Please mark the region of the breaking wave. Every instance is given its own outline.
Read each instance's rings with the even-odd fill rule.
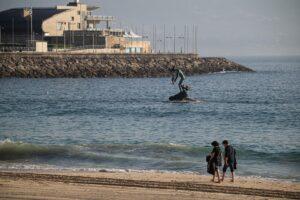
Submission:
[[[201,147],[189,146],[178,144],[168,143],[164,144],[156,143],[122,144],[100,144],[66,145],[48,145],[32,144],[19,141],[15,142],[7,139],[0,142],[0,160],[4,161],[7,160],[34,159],[64,159],[87,160],[98,162],[113,161],[128,162],[129,160],[133,162],[152,160],[179,161],[188,161],[192,162],[204,160],[205,155],[211,151],[211,146]],[[296,151],[288,152],[282,152],[270,153],[251,150],[240,147],[236,147],[238,156],[241,159],[274,160],[300,163],[300,153]]]

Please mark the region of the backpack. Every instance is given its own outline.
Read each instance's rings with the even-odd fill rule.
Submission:
[[[237,165],[236,152],[235,148],[233,148],[234,154],[234,167],[233,165],[234,169],[237,169]]]

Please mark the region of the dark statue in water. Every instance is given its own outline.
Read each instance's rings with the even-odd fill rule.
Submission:
[[[169,97],[170,102],[171,101],[176,101],[185,102],[196,101],[194,100],[189,98],[187,92],[189,89],[190,91],[190,86],[183,84],[184,79],[185,81],[185,76],[183,72],[179,69],[177,69],[174,67],[170,69],[170,71],[172,74],[172,84],[174,84],[179,76],[180,79],[178,84],[180,92],[177,94],[173,96]]]
[[[169,97],[169,100],[172,101],[178,101],[191,100],[188,97],[187,91],[191,88],[187,85],[181,85],[181,91],[177,94]]]

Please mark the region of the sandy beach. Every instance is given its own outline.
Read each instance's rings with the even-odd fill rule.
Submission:
[[[300,184],[296,183],[243,177],[238,177],[235,183],[230,183],[228,179],[224,182],[220,184],[210,182],[210,177],[196,174],[174,173],[148,172],[83,172],[61,171],[2,171],[0,174],[0,199],[222,199],[226,198],[235,199],[300,199]]]

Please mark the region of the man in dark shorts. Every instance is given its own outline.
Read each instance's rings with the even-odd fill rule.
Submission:
[[[230,168],[231,174],[232,179],[231,182],[234,182],[234,172],[236,160],[235,155],[236,154],[235,149],[231,146],[227,140],[224,140],[222,143],[225,149],[224,156],[224,161],[223,172],[222,179],[220,180],[224,181],[225,174],[227,170],[228,166]]]

